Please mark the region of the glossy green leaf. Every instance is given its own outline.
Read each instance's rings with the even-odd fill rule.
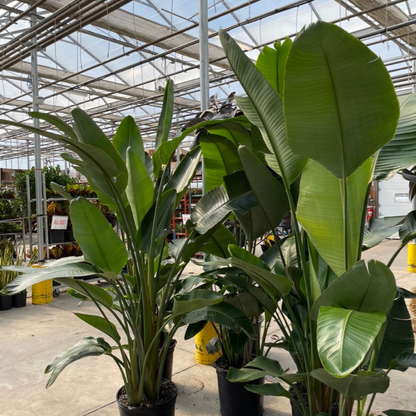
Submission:
[[[201,146],[204,158],[204,162],[206,182],[206,190],[207,192],[214,188],[223,184],[223,177],[237,170],[242,170],[242,166],[238,154],[237,146],[229,140],[223,137],[211,134],[207,136],[203,136],[200,141]]]
[[[209,306],[220,303],[223,299],[223,295],[217,292],[208,290],[196,289],[191,292],[185,294],[174,300],[173,313],[176,316],[181,316],[189,312]]]
[[[174,85],[172,80],[167,79],[167,81],[164,92],[163,104],[162,111],[159,118],[157,129],[155,145],[156,150],[160,145],[168,140],[169,133],[173,115],[174,97]]]
[[[367,264],[363,261],[358,262],[329,286],[314,303],[311,312],[311,318],[316,321],[320,306],[328,306],[336,304],[348,309],[357,311],[366,312],[380,311],[387,315],[392,307],[393,301],[396,295],[396,281],[394,276],[390,269],[382,263],[371,259]]]
[[[319,356],[324,368],[332,375],[336,377],[344,377],[348,375],[358,367],[364,359],[374,342],[386,318],[385,314],[381,312],[359,312],[337,307],[325,306],[320,308],[318,317],[317,328],[317,347]]]
[[[197,167],[200,162],[201,154],[201,150],[199,147],[195,147],[185,155],[184,159],[180,163],[169,180],[164,189],[164,191],[171,189],[175,189],[177,194],[176,205],[178,204],[187,190],[189,186],[195,175],[195,171]]]
[[[281,297],[288,294],[293,284],[286,276],[281,275],[277,275],[267,270],[268,268],[264,263],[264,267],[258,258],[236,246],[230,246],[229,250],[232,256],[231,261],[232,265],[240,268],[246,273],[268,293],[273,298],[277,296]]]
[[[348,178],[346,186],[347,214],[346,223],[346,233],[344,225],[344,196],[342,190],[342,181],[332,175],[323,167],[313,161],[309,162],[302,174],[297,216],[299,221],[308,233],[311,240],[320,255],[336,274],[340,275],[356,262],[360,249],[361,229],[362,217],[367,194],[367,189],[371,176],[371,160],[369,159]],[[344,257],[347,249],[348,258]]]
[[[398,364],[394,369],[401,371],[405,371],[408,366],[399,359],[402,353],[405,355],[408,354],[413,354],[415,347],[415,341],[409,312],[406,305],[405,300],[402,296],[397,296],[394,301],[393,306],[387,318],[387,325],[381,345],[377,360],[376,367],[379,368],[390,368],[392,360],[397,360]]]
[[[80,359],[92,356],[99,356],[107,353],[111,353],[111,346],[102,338],[86,337],[77,343],[72,347],[66,351],[58,355],[55,359],[52,364],[48,365],[45,370],[45,373],[51,373],[47,383],[46,387],[50,387],[62,371],[70,364]]]
[[[162,194],[160,200],[155,202],[145,216],[142,221],[136,237],[137,243],[141,250],[145,252],[149,250],[150,245],[153,240],[157,240],[157,244],[164,240],[164,239],[170,231],[170,227],[173,214],[175,208],[176,194],[175,189],[170,189]]]
[[[132,116],[126,116],[119,125],[115,134],[113,138],[113,144],[121,156],[123,160],[127,160],[127,149],[131,148],[144,165],[145,161],[145,155],[142,138],[139,130]]]
[[[117,342],[120,341],[120,336],[114,324],[106,319],[102,317],[94,315],[75,313],[76,316],[80,319],[107,335],[111,338]]]
[[[264,76],[278,93],[282,96],[283,92],[284,79],[287,59],[293,42],[288,38],[280,45],[280,41],[275,43],[273,48],[265,46],[258,57],[256,63],[256,67],[261,71]]]
[[[84,281],[80,279],[77,279],[66,277],[58,279],[60,283],[71,288],[84,295],[87,299],[96,301],[100,304],[109,309],[113,306],[113,298],[107,290],[95,284],[89,283]]]
[[[91,203],[83,198],[78,198],[71,201],[70,209],[70,213],[73,226],[74,237],[79,244],[83,252],[85,259],[96,265],[104,271],[110,271],[118,274],[127,262],[127,252],[122,241],[101,212]]]
[[[118,173],[116,176],[118,186],[122,194],[127,184],[127,172],[125,164],[122,158],[116,149],[107,137],[90,117],[88,114],[79,108],[75,108],[71,113],[74,120],[73,128],[76,133],[79,140],[80,141],[103,151],[112,159],[117,169]]]
[[[359,371],[358,374],[349,375],[343,378],[337,378],[331,375],[323,369],[321,367],[320,369],[316,369],[311,372],[311,376],[325,384],[330,386],[342,394],[347,397],[351,397],[355,400],[361,400],[362,397],[375,393],[384,393],[388,388],[390,379],[385,375],[378,373]]]
[[[227,379],[233,382],[246,382],[257,379],[263,377],[267,375],[273,377],[280,377],[286,374],[288,370],[283,370],[283,369],[278,361],[265,356],[258,356],[248,363],[245,368],[239,369],[230,369],[228,374]]]
[[[399,230],[399,234],[402,244],[406,244],[415,238],[416,238],[416,211],[412,211],[406,215],[403,225],[401,226]]]
[[[236,244],[236,240],[230,231],[224,226],[220,225],[211,236],[199,249],[203,253],[214,255],[218,257],[226,258],[229,256],[228,247],[231,244]]]
[[[393,234],[397,232],[404,221],[404,216],[398,217],[371,218],[369,224],[369,229],[364,231],[363,244],[363,249],[369,249],[376,246],[380,243],[385,239],[389,237]]]
[[[384,413],[388,416],[416,416],[416,412],[403,410],[390,409],[388,410],[384,410],[383,413]]]
[[[247,191],[243,190],[241,194],[237,195],[233,198],[228,195],[224,187],[220,186],[210,191],[199,200],[191,214],[191,219],[194,224],[196,229],[199,233],[203,234],[220,222],[222,222],[229,214],[234,209],[244,209],[248,210],[258,204],[251,190]]]
[[[54,279],[56,280],[60,278],[71,277],[83,277],[94,276],[100,271],[96,266],[85,263],[73,263],[71,264],[65,264],[57,267],[39,268],[27,268],[28,272],[17,277],[4,289],[4,293],[8,295],[12,295],[20,292],[30,287],[34,284],[42,282],[47,280]]]
[[[399,115],[399,107],[395,91],[388,72],[380,58],[355,37],[336,25],[319,21],[310,25],[301,31],[294,41],[287,62],[284,92],[284,106],[287,134],[290,147],[294,152],[317,161],[338,178],[347,178],[364,162],[393,138]]]
[[[245,116],[239,116],[234,118],[230,119],[221,120],[215,124],[208,124],[205,128],[213,135],[217,136],[221,136],[227,139],[236,146],[241,145],[252,146],[252,129],[255,128],[247,119]],[[205,140],[206,136],[202,136],[200,140]]]
[[[239,149],[239,154],[246,174],[251,187],[259,203],[259,206],[267,220],[269,226],[268,229],[272,230],[276,228],[287,214],[289,210],[289,205],[285,190],[278,180],[254,155],[247,147],[241,146]]]
[[[129,174],[127,188],[126,192],[128,201],[129,201],[136,227],[138,227],[153,203],[154,195],[154,186],[151,178],[150,177],[144,164],[135,151],[131,147],[126,150],[126,161]]]
[[[63,186],[53,182],[51,182],[50,185],[53,190],[63,197],[70,201],[73,199],[72,195],[68,192],[66,192],[64,187]]]
[[[286,136],[285,124],[283,116],[283,107],[281,98],[277,92],[226,32],[221,29],[220,34],[221,43],[232,68],[248,96],[247,98],[237,98],[237,103],[249,120],[259,128],[262,133],[264,141],[276,160],[276,165],[271,167],[285,179],[288,184],[294,182],[306,163],[306,159],[293,153],[289,148]]]
[[[398,97],[400,105],[400,115],[395,135],[391,141],[381,148],[377,160],[373,177],[373,180],[385,180],[394,176],[397,172],[414,164],[416,159],[416,119],[415,115],[416,111],[416,93],[411,94]]]
[[[277,297],[273,298],[266,293],[263,289],[251,283],[247,278],[240,276],[234,275],[230,273],[226,273],[225,279],[234,285],[235,285],[244,290],[257,300],[258,304],[262,305],[270,314],[274,314],[277,308]]]
[[[244,387],[249,391],[257,394],[261,394],[267,396],[286,397],[290,399],[291,395],[287,390],[282,387],[280,383],[266,383],[268,384],[257,385],[253,384],[249,384]]]
[[[256,337],[251,321],[242,311],[224,302],[222,302],[208,307],[187,313],[182,319],[184,323],[189,324],[201,321],[208,321],[232,329],[241,329],[249,337],[253,339]]]
[[[72,127],[71,127],[63,121],[57,117],[50,114],[47,114],[39,112],[30,112],[29,115],[34,118],[41,120],[43,120],[54,126],[67,136],[71,138],[71,139],[78,140],[78,139]]]

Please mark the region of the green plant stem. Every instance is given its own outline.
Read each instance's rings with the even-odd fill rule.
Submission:
[[[400,251],[407,245],[402,243],[393,255],[389,261],[387,265],[387,267],[389,267],[390,268],[392,264],[400,252]]]
[[[368,405],[367,410],[365,416],[369,416],[370,414],[371,409],[376,396],[376,393],[375,393],[373,394],[372,395],[370,401]]]
[[[347,195],[348,191],[347,190],[347,179],[344,175],[341,180],[342,182],[342,202],[343,216],[343,220],[344,254],[344,272],[349,268],[348,235],[348,216]]]

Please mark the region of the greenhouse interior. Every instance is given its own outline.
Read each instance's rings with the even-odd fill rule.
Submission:
[[[416,416],[416,107],[416,0],[1,0],[0,5],[0,319],[0,416],[194,416]]]

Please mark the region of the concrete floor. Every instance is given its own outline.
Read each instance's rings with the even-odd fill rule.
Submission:
[[[114,416],[119,414],[115,400],[115,393],[122,383],[118,370],[112,360],[106,357],[91,357],[72,364],[63,372],[53,386],[46,390],[45,386],[48,376],[43,374],[46,365],[50,364],[56,355],[70,347],[85,336],[97,336],[102,335],[74,316],[72,312],[79,311],[77,300],[64,293],[54,298],[52,303],[44,305],[32,305],[29,298],[27,307],[0,312],[0,416],[56,416],[60,415],[73,416]],[[179,390],[176,406],[176,416],[207,415],[220,415],[215,371],[212,367],[196,364],[194,357],[194,340],[183,341],[184,330],[180,330],[175,337],[178,341],[174,355],[173,379]],[[374,412],[394,408],[416,411],[416,369],[409,369],[406,373],[393,372],[391,386],[387,394],[378,397],[373,407]],[[397,278],[398,284],[408,289],[416,286],[416,275],[407,273],[407,253],[406,248],[394,263],[392,268]],[[291,414],[288,400],[283,398],[265,397],[265,416],[285,416]],[[365,253],[365,258],[376,258],[386,262],[398,245],[398,241],[386,240],[380,246]],[[284,368],[293,367],[289,356],[284,353],[272,353],[281,363]],[[81,307],[82,313],[95,313],[93,306],[85,304]],[[198,267],[193,265],[187,269],[188,273],[198,273]]]

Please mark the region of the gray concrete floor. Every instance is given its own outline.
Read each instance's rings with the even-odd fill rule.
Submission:
[[[48,376],[43,373],[46,365],[50,364],[57,354],[65,350],[85,336],[97,336],[102,335],[74,316],[73,312],[95,313],[93,306],[85,304],[79,309],[77,301],[64,292],[54,298],[52,303],[44,305],[32,305],[29,298],[27,307],[0,312],[0,416],[56,416],[60,415],[73,416],[114,416],[119,413],[115,401],[115,393],[122,383],[118,370],[112,360],[106,357],[91,357],[72,364],[63,372],[51,388],[44,389]],[[194,357],[194,340],[183,341],[184,330],[180,330],[175,337],[178,341],[174,355],[173,380],[178,387],[179,392],[176,404],[176,416],[207,415],[220,415],[215,371],[212,367],[196,364]],[[416,369],[409,369],[406,373],[393,372],[391,387],[385,395],[379,396],[373,407],[375,412],[394,408],[416,411]],[[416,275],[407,272],[407,252],[405,248],[392,267],[399,285],[410,289],[416,286]],[[285,416],[291,414],[289,403],[285,398],[265,397],[265,416]],[[398,245],[398,241],[386,240],[380,246],[365,253],[365,258],[376,258],[386,263]],[[287,353],[272,353],[279,360],[284,368],[294,367]],[[199,268],[193,264],[186,271],[191,274],[198,273]]]

